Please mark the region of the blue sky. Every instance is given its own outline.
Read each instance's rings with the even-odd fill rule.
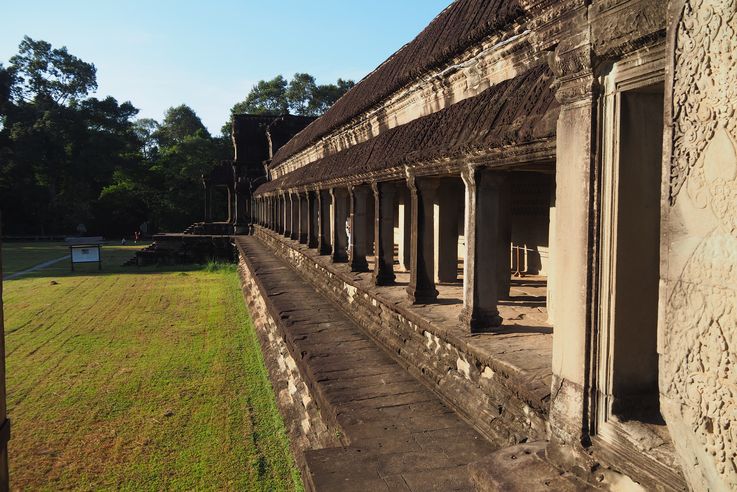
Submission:
[[[233,103],[243,99],[256,81],[282,74],[289,77],[296,72],[307,72],[315,75],[319,83],[333,82],[337,77],[360,79],[423,29],[452,0],[284,0],[280,1],[230,0],[191,1],[187,0],[98,0],[94,1],[68,0],[2,0],[2,28],[0,32],[0,61],[6,65],[24,35],[48,41],[55,47],[66,46],[72,54],[96,65],[100,97],[112,95],[120,101],[129,100],[142,111],[139,116],[161,119],[166,108],[183,103],[191,105],[213,133],[218,133]]]

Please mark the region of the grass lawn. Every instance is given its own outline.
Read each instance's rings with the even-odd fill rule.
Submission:
[[[117,268],[135,247],[105,247],[101,274],[92,267],[72,275],[66,263],[4,283],[6,332],[8,408],[13,427],[9,450],[12,488],[20,490],[101,489],[151,490],[301,490],[302,486],[288,447],[288,442],[234,269],[187,268],[183,269]],[[14,255],[11,243],[7,254]]]
[[[3,244],[2,258],[3,271],[3,275],[7,275],[27,269],[41,263],[68,255],[68,247],[66,243],[62,242],[18,242],[16,243],[7,243]]]

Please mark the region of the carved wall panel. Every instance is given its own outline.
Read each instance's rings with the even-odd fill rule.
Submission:
[[[660,364],[661,406],[684,467],[684,473],[695,490],[736,490],[737,484],[737,0],[673,0],[668,45],[672,55],[672,91],[669,111],[671,138],[667,198],[664,202],[663,291],[661,295],[661,360]]]
[[[592,42],[596,56],[614,58],[647,45],[663,37],[665,28],[665,11],[666,3],[661,0],[597,0],[591,5],[591,18]]]

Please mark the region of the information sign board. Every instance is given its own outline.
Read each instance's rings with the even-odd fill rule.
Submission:
[[[98,269],[101,269],[101,249],[99,244],[92,245],[88,244],[75,244],[70,246],[71,267],[74,272],[74,265],[78,263],[98,263]]]

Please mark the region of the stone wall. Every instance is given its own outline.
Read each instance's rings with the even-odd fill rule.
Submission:
[[[387,304],[356,285],[348,278],[327,268],[276,235],[261,228],[256,228],[256,236],[293,267],[318,290],[332,299],[375,341],[412,374],[422,381],[444,401],[491,441],[501,445],[542,439],[546,438],[547,402],[537,401],[526,392],[525,384],[508,378],[503,364],[480,359],[460,340],[456,339],[445,330],[395,306]]]
[[[340,446],[335,424],[326,423],[285,341],[285,337],[269,305],[269,300],[262,293],[259,282],[247,260],[241,255],[238,269],[244,296],[255,328],[257,332],[265,362],[277,401],[278,406],[286,425],[293,454],[303,476],[307,476],[304,455],[305,451]]]
[[[669,12],[669,45],[670,66],[667,92],[664,173],[660,318],[660,378],[661,406],[690,486],[697,490],[733,490],[737,487],[737,193],[737,0],[673,0]]]

